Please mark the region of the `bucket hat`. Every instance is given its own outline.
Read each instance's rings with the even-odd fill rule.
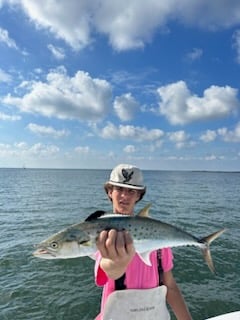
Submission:
[[[144,186],[143,178],[142,173],[140,169],[133,165],[127,164],[120,164],[114,168],[111,173],[109,181],[106,182],[104,186],[106,192],[108,192],[109,185],[110,186],[116,186],[123,187],[131,189],[140,190],[141,192],[141,196],[140,200],[142,198],[146,191],[146,186]]]

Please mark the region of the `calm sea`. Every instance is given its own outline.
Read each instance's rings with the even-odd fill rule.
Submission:
[[[101,170],[46,170],[24,169],[0,169],[0,320],[92,320],[98,312],[100,304],[101,290],[95,286],[93,275],[94,262],[87,257],[67,260],[42,260],[31,256],[35,244],[68,225],[79,222],[97,209],[111,210],[111,206],[103,190],[103,184],[109,176],[109,171]],[[197,236],[205,236],[226,226],[227,231],[212,244],[212,255],[218,275],[211,274],[204,262],[201,253],[196,247],[174,248],[175,263],[174,274],[191,311],[194,320],[202,320],[208,317],[223,313],[240,310],[240,209],[240,173],[194,172],[175,172],[145,171],[144,175],[148,190],[144,200],[137,205],[138,210],[148,203],[152,203],[151,216],[176,225]]]

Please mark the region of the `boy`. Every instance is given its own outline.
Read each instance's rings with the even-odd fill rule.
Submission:
[[[173,258],[171,249],[167,248],[161,249],[160,258],[157,251],[153,251],[150,256],[152,266],[148,266],[143,262],[135,251],[131,236],[127,231],[105,230],[100,233],[97,243],[98,251],[96,255],[95,276],[96,284],[100,286],[104,286],[103,291],[101,308],[101,312],[96,319],[98,320],[121,319],[139,319],[162,319],[166,320],[170,319],[166,306],[165,299],[168,302],[178,320],[191,320],[191,316],[171,271],[173,267]],[[142,199],[146,191],[140,169],[134,166],[125,164],[120,164],[112,170],[109,181],[104,186],[106,192],[113,205],[113,212],[117,214],[133,215],[135,204]],[[159,280],[159,260],[163,271],[161,278],[161,286]]]

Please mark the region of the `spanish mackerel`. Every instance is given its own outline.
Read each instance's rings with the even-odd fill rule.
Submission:
[[[105,211],[97,211],[89,216],[86,220],[78,224],[75,224],[55,234],[37,245],[37,249],[33,254],[37,257],[45,259],[65,259],[86,256],[93,257],[97,250],[96,243],[99,233],[103,230],[108,230],[115,229],[119,231],[126,230],[130,233],[133,239],[135,249],[139,256],[147,265],[151,265],[149,256],[151,251],[158,249],[169,247],[190,246],[195,246],[200,248],[203,254],[205,260],[210,270],[214,273],[215,271],[209,247],[212,241],[221,235],[226,229],[222,229],[206,237],[198,238],[179,228],[172,225],[149,217],[148,213],[150,204],[148,205],[135,216],[121,215],[117,214],[105,215]]]

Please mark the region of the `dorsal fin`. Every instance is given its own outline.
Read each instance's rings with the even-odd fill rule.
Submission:
[[[85,220],[86,221],[91,221],[99,218],[105,214],[107,212],[100,210],[98,210],[88,216]]]
[[[147,205],[142,209],[140,211],[137,215],[137,216],[142,217],[148,218],[149,216],[149,208],[150,210],[151,203],[150,203]]]

